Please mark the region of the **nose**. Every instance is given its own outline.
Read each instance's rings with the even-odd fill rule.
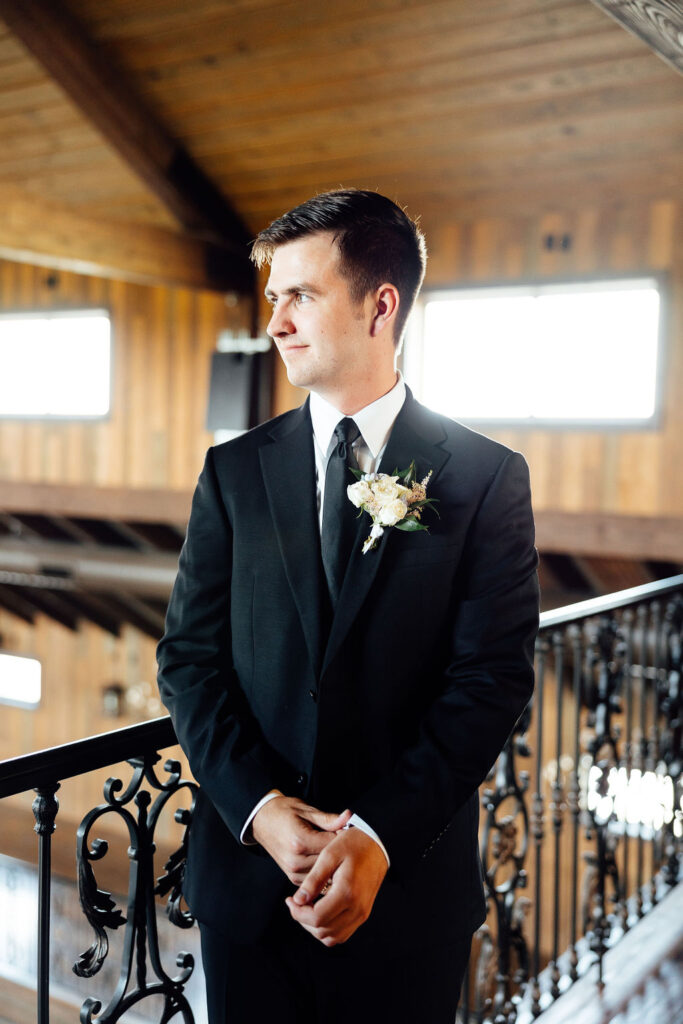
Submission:
[[[295,329],[285,307],[278,302],[274,305],[271,317],[266,329],[266,333],[273,339],[291,334],[293,333]]]

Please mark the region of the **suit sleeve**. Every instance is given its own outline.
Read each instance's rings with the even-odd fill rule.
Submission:
[[[188,757],[192,772],[237,840],[250,811],[269,789],[287,787],[291,771],[265,740],[240,687],[232,661],[230,615],[233,530],[218,489],[212,449],[209,449],[193,498],[187,533],[180,555],[178,572],[168,607],[165,633],[157,648],[159,690],[163,702],[169,710],[180,745]]]
[[[451,819],[482,783],[533,692],[533,648],[538,626],[537,561],[527,464],[521,455],[511,452],[500,466],[483,497],[469,529],[449,625],[449,661],[437,688],[438,694],[421,721],[415,742],[399,756],[391,772],[353,802],[353,810],[366,819],[383,839],[396,872],[410,871],[448,829]]]

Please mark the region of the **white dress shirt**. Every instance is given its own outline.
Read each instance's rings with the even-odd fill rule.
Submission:
[[[406,390],[403,378],[400,371],[394,387],[384,395],[351,416],[361,433],[352,446],[359,467],[363,473],[372,473],[377,471],[395,420],[405,400]],[[345,415],[313,391],[310,396],[310,411],[313,433],[316,475],[317,504],[320,530],[322,531],[322,521],[326,472],[329,459],[335,445],[334,429]],[[250,823],[263,805],[278,795],[276,791],[270,791],[255,806],[244,825],[240,837],[241,843],[251,846],[255,842],[250,834]],[[357,815],[353,814],[346,827],[357,827],[378,843],[390,865],[390,858],[379,837],[371,827]]]

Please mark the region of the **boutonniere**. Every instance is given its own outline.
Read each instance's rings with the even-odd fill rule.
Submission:
[[[421,522],[422,513],[427,508],[433,508],[437,499],[428,499],[425,494],[432,471],[419,483],[416,479],[415,464],[413,460],[407,470],[402,471],[394,470],[393,474],[380,473],[364,474],[359,470],[351,469],[358,481],[347,488],[348,497],[355,507],[370,514],[373,523],[371,531],[362,548],[363,554],[375,548],[386,527],[392,527],[409,532],[428,531],[428,527]]]

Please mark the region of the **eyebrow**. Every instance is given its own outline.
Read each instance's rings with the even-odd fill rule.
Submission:
[[[321,295],[321,290],[315,286],[305,282],[288,287],[278,294],[287,295],[292,295],[300,292],[304,292],[317,295]],[[264,292],[267,299],[277,298],[278,293],[267,287],[266,288]]]

